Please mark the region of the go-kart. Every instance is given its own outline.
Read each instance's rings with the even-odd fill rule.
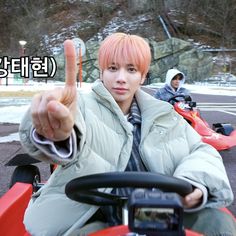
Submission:
[[[151,235],[179,236],[183,235],[190,236],[200,236],[200,234],[187,229],[183,229],[182,222],[182,216],[183,212],[181,203],[179,197],[175,192],[182,196],[184,196],[192,191],[192,185],[183,180],[158,174],[146,172],[114,172],[110,173],[103,173],[80,177],[69,182],[66,186],[65,191],[68,197],[77,201],[100,206],[109,205],[123,206],[124,218],[124,224],[112,227],[89,234],[91,236],[110,236]],[[7,193],[0,198],[0,235],[15,236],[30,236],[23,224],[23,216],[32,193],[32,184],[23,183],[16,182]],[[98,189],[117,188],[122,188],[124,187],[139,188],[132,193],[126,205],[127,199],[110,193],[97,191]],[[225,207],[224,209],[227,213],[231,214]],[[128,210],[128,219],[127,216],[127,208]],[[161,189],[166,192],[158,190]]]
[[[190,96],[181,95],[177,95],[167,100],[174,105],[174,109],[187,120],[190,125],[202,136],[202,141],[211,145],[219,151],[226,150],[236,146],[236,131],[231,124],[217,123],[212,125],[212,129],[209,125],[201,116],[199,111],[196,107],[196,102],[193,102]]]

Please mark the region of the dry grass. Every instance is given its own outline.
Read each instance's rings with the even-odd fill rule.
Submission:
[[[3,97],[34,97],[32,96],[38,93],[42,91],[1,91],[0,94],[0,98]]]

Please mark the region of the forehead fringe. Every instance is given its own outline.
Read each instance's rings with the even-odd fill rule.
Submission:
[[[137,67],[142,74],[146,74],[148,71],[151,59],[150,47],[146,41],[142,38],[138,36],[134,35],[129,35],[121,33],[117,33],[107,37],[103,42],[100,47],[98,57],[100,69],[105,70],[111,63],[116,63],[121,65],[126,64],[132,64]]]

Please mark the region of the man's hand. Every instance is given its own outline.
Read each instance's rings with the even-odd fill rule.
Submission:
[[[40,94],[34,95],[31,106],[32,121],[37,133],[53,141],[62,141],[68,138],[72,131],[74,124],[75,115],[76,107],[76,96],[77,92],[76,85],[76,54],[74,46],[72,40],[66,40],[64,43],[64,48],[66,64],[66,68],[65,69],[66,73],[65,88],[58,88],[51,91],[47,91]]]
[[[202,200],[203,194],[201,190],[197,188],[195,188],[193,192],[185,196],[182,200],[183,204],[185,208],[191,208],[196,207],[196,206],[201,204]]]

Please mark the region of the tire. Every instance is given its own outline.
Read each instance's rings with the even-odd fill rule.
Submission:
[[[41,179],[39,169],[37,166],[31,165],[22,165],[24,166],[20,166],[16,167],[12,175],[10,183],[10,188],[17,182],[27,183],[30,184],[35,185],[36,183],[41,181]]]
[[[233,131],[234,129],[232,125],[230,124],[222,124],[224,131],[224,135],[229,136],[230,136],[230,135]]]
[[[222,123],[215,123],[217,124],[213,124],[213,130],[214,130],[218,133],[219,133],[223,135],[230,136],[231,133],[234,129],[232,125],[230,124],[224,123],[220,124]]]

